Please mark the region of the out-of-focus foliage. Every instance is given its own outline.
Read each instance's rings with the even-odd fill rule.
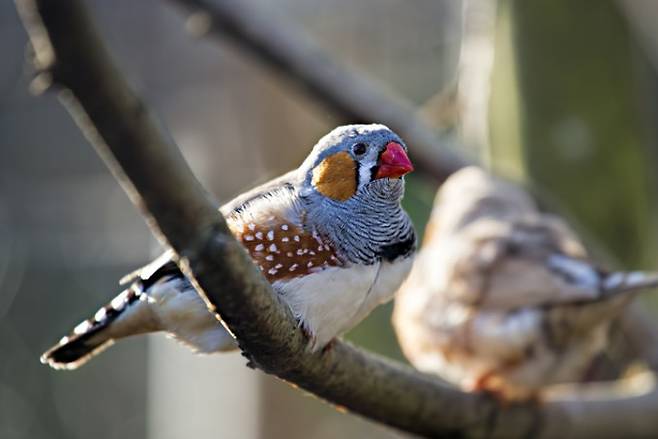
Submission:
[[[517,168],[512,173],[525,178],[552,207],[570,216],[593,247],[604,251],[608,257],[628,267],[655,269],[657,228],[656,205],[656,131],[652,103],[655,99],[656,74],[632,32],[630,24],[615,1],[601,1],[594,9],[582,2],[544,0],[535,2],[505,1],[501,8],[497,54],[501,55],[496,66],[491,116],[493,123],[495,165],[504,172],[516,164]]]

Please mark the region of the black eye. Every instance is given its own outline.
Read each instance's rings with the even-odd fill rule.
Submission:
[[[353,149],[354,154],[358,156],[361,155],[365,154],[365,153],[367,149],[367,145],[363,143],[358,143],[354,145],[353,145],[352,149]]]

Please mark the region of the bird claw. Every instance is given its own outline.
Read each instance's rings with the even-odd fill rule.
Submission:
[[[500,386],[496,379],[496,371],[492,370],[482,375],[474,382],[469,391],[483,394],[495,400],[500,406],[507,407],[514,403],[541,404],[541,396],[539,391],[521,392]]]
[[[331,351],[332,351],[336,344],[336,340],[335,338],[331,340],[322,348],[322,350],[321,351],[323,355],[328,353]]]
[[[317,337],[303,325],[299,325],[300,329],[302,333],[307,341],[307,350],[311,352],[313,352],[317,350]]]

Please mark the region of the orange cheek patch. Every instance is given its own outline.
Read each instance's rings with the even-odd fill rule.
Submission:
[[[350,155],[346,152],[339,152],[324,159],[313,171],[313,177],[312,182],[316,189],[323,195],[337,201],[345,201],[355,194],[357,186],[356,164]]]

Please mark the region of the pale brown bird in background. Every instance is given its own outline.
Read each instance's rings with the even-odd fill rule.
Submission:
[[[418,369],[439,375],[446,380],[468,391],[489,391],[506,400],[521,400],[539,397],[542,389],[551,384],[582,381],[594,357],[605,348],[610,324],[638,291],[658,286],[658,274],[607,272],[593,264],[578,237],[559,217],[539,212],[531,197],[517,186],[494,178],[479,168],[467,168],[452,176],[438,193],[422,247],[411,273],[397,294],[393,321],[403,352]]]

